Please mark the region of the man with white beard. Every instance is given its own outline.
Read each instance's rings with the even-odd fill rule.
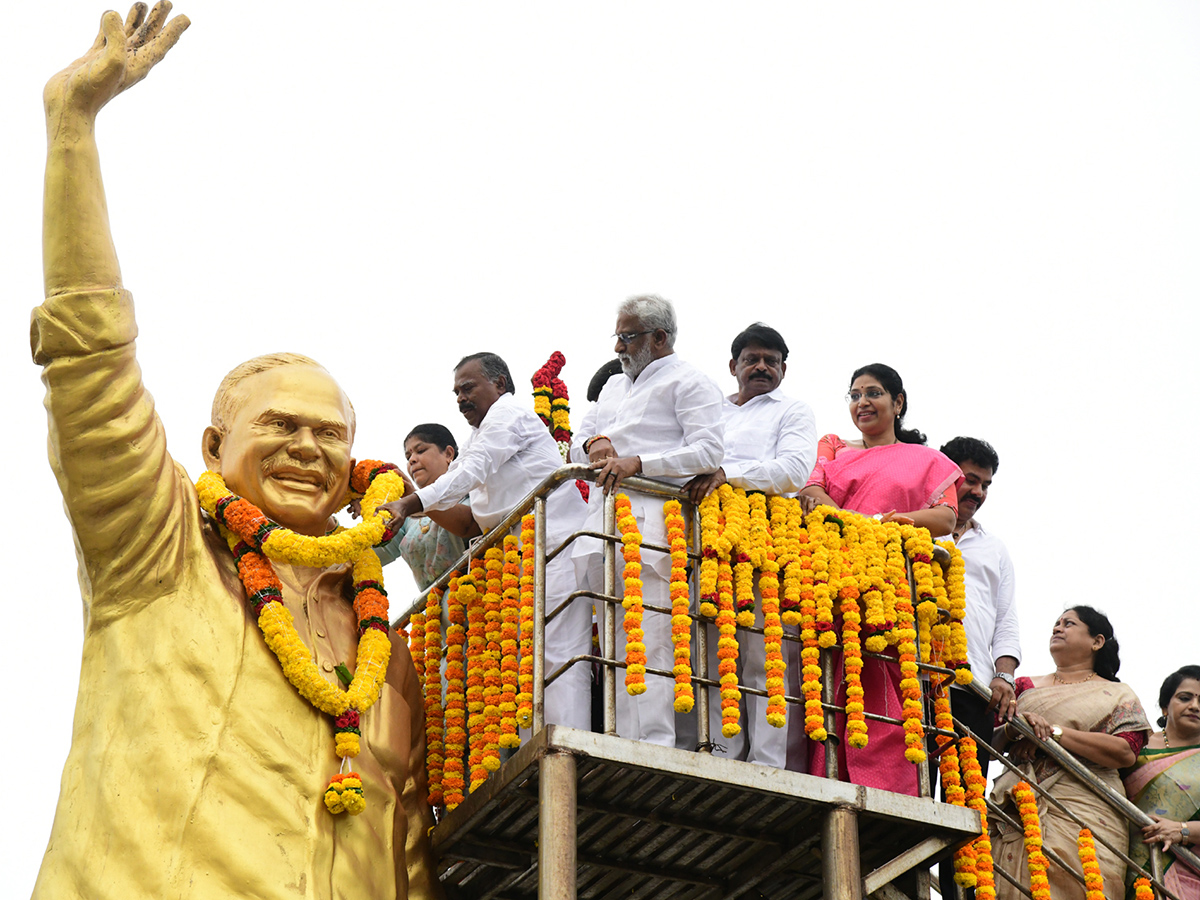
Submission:
[[[585,530],[602,530],[604,496],[619,489],[624,478],[637,474],[680,485],[697,475],[715,472],[722,462],[724,449],[721,422],[722,392],[708,376],[675,355],[676,319],[672,304],[658,295],[631,297],[618,308],[615,346],[624,375],[611,377],[576,431],[572,460],[591,463],[597,471],[597,488],[591,495]],[[647,674],[645,694],[631,698],[624,689],[617,692],[617,731],[620,736],[667,746],[675,746],[673,679]],[[643,620],[646,666],[670,672],[674,664],[670,616],[647,611]],[[650,550],[643,555],[642,579],[644,604],[669,608],[670,557]],[[667,544],[662,499],[630,493],[631,510],[645,543]],[[597,539],[582,539],[573,553],[582,586],[595,592],[603,589],[603,546]],[[617,659],[625,657],[625,636],[620,621],[624,611],[618,606]]]

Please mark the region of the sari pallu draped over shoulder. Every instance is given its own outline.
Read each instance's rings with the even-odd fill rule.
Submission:
[[[1150,726],[1136,694],[1126,684],[1098,679],[1089,682],[1026,689],[1018,698],[1018,713],[1034,713],[1063,728],[1117,735],[1125,732],[1150,731]],[[1128,822],[1085,786],[1048,757],[1041,755],[1021,767],[1024,779],[1041,787],[1086,823],[1096,837],[1096,850],[1102,873],[1106,900],[1123,900],[1125,863],[1102,844],[1101,837],[1117,848],[1128,846]],[[1053,850],[1082,874],[1077,843],[1080,827],[1038,793],[1037,803],[1045,849]],[[1007,825],[999,816],[988,816],[995,864],[1028,888],[1029,872],[1022,831]],[[1048,874],[1053,900],[1086,900],[1084,886],[1052,862]],[[1007,771],[995,781],[991,798],[1017,822],[1021,821],[1011,794],[1019,777]],[[1118,771],[1080,758],[1092,775],[1120,793],[1124,792]],[[1014,900],[1023,896],[1003,879],[996,878],[997,900]]]
[[[1124,780],[1127,796],[1144,812],[1180,822],[1194,821],[1200,814],[1200,745],[1177,749],[1143,749],[1134,768]],[[1200,874],[1168,853],[1163,855],[1164,882],[1168,889],[1185,900],[1200,900]],[[1146,867],[1150,854],[1150,846],[1142,842],[1140,833],[1135,828],[1131,835],[1129,855],[1137,863]],[[1132,885],[1132,871],[1126,880]],[[1127,897],[1134,897],[1131,886]]]
[[[918,444],[895,443],[862,450],[845,447],[823,465],[826,491],[839,507],[870,515],[898,510],[902,512],[929,508],[950,487],[963,477],[958,466],[937,450]]]

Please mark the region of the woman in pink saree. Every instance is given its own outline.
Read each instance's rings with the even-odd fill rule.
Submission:
[[[877,363],[855,370],[847,397],[851,418],[862,437],[848,442],[831,433],[820,439],[816,466],[800,496],[806,511],[822,504],[928,528],[934,537],[950,534],[957,521],[957,487],[964,477],[958,466],[937,450],[925,446],[925,434],[901,427],[909,402],[899,374],[891,367]],[[837,719],[839,779],[916,796],[918,792],[917,769],[904,758],[904,734],[901,726],[871,721],[867,748],[846,748],[843,715]],[[902,708],[899,663],[866,658],[861,676],[866,712],[900,718]],[[825,775],[825,744],[812,742],[808,746],[807,771],[812,774]],[[845,704],[844,685],[839,686],[836,703]],[[835,653],[835,665],[841,670],[841,653]]]
[[[1161,843],[1165,849],[1176,843],[1193,849],[1200,840],[1200,666],[1188,665],[1169,675],[1160,689],[1159,703],[1164,715],[1157,721],[1164,731],[1154,733],[1138,756],[1134,768],[1126,774],[1124,782],[1128,798],[1156,821],[1131,836],[1130,857],[1141,866],[1147,867],[1151,844]],[[1186,900],[1200,900],[1200,874],[1168,853],[1164,855],[1164,884],[1177,896]],[[1127,874],[1129,900],[1133,898],[1132,883],[1137,874],[1132,868]]]

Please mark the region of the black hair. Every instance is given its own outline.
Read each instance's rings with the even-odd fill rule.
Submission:
[[[745,346],[754,345],[780,352],[782,357],[782,361],[786,361],[788,356],[788,348],[785,340],[777,330],[760,322],[756,322],[748,327],[735,337],[731,346],[731,358],[736,362]]]
[[[419,440],[436,445],[440,450],[444,451],[449,447],[453,448],[457,457],[458,451],[458,446],[455,438],[448,428],[438,423],[425,423],[414,427],[405,438],[403,443],[407,444],[408,440],[415,437]]]
[[[903,429],[902,423],[909,406],[909,399],[901,378],[896,370],[882,363],[874,363],[859,368],[853,373],[850,384],[852,388],[855,380],[863,375],[868,375],[876,379],[887,393],[894,399],[903,396],[903,404],[895,419],[894,427],[897,440],[904,443],[925,445],[927,441],[926,436],[917,429]]]
[[[1160,689],[1158,700],[1160,709],[1165,710],[1181,684],[1186,679],[1200,680],[1200,665],[1185,665],[1168,676],[1164,681]],[[1167,720],[1165,713],[1157,721],[1159,727],[1165,728]]]
[[[1088,605],[1069,606],[1067,611],[1074,611],[1093,637],[1099,635],[1105,638],[1104,644],[1093,656],[1093,668],[1096,674],[1109,681],[1119,681],[1117,674],[1120,668],[1119,643],[1115,637],[1112,624],[1105,614]]]
[[[998,470],[999,462],[997,453],[990,443],[983,440],[964,436],[957,436],[942,446],[939,451],[955,462],[960,465],[964,462],[970,461],[983,468],[991,470],[993,474]]]
[[[590,381],[587,390],[586,397],[589,402],[596,402],[607,381],[613,376],[622,371],[622,365],[619,358],[614,358],[603,365],[595,372]]]
[[[471,361],[478,361],[484,375],[489,381],[494,382],[502,376],[505,380],[505,392],[515,394],[515,386],[507,364],[499,355],[488,352],[481,352],[465,356],[453,367],[456,372]]]

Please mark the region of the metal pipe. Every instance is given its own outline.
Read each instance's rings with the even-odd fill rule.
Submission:
[[[605,664],[602,668],[604,731],[606,735],[616,735],[616,667]],[[616,662],[616,609],[614,603],[604,602],[602,612],[602,654],[607,659]],[[616,553],[616,544],[605,541],[603,559],[604,594],[615,598],[617,594]],[[604,499],[603,516],[605,534],[616,534],[615,494],[610,494]]]
[[[846,806],[836,806],[825,813],[822,828],[821,864],[824,900],[862,900],[862,878],[856,810]]]
[[[538,897],[542,900],[576,900],[577,813],[576,798],[576,765],[574,757],[570,753],[551,750],[544,755],[539,762],[538,795]]]
[[[545,725],[544,683],[545,673],[545,627],[546,599],[545,595],[546,567],[545,553],[546,545],[546,500],[539,495],[534,502],[535,532],[534,545],[534,599],[533,622],[533,673],[532,696],[533,714],[532,733],[537,734]]]
[[[839,780],[837,753],[839,741],[836,731],[835,714],[832,708],[835,698],[834,676],[835,672],[832,654],[828,648],[820,650],[820,659],[822,671],[822,696],[824,725],[827,735],[824,745],[825,767],[825,777],[832,780]]]

